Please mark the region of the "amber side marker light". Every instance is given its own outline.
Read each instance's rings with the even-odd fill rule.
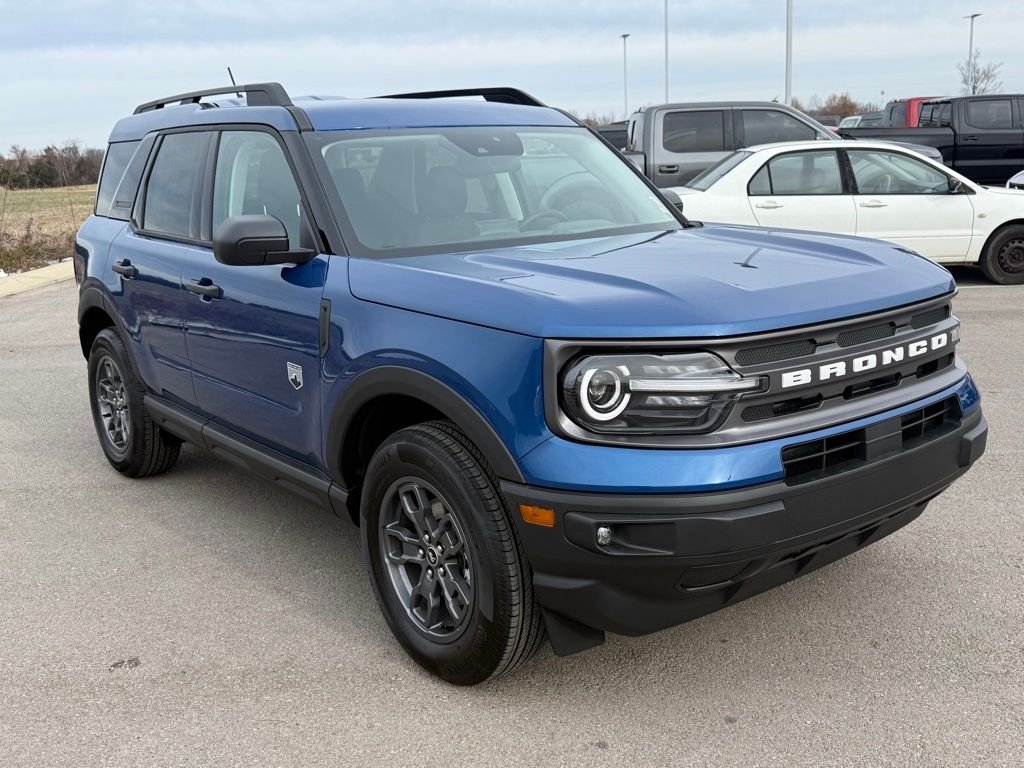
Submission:
[[[555,511],[552,509],[519,503],[519,511],[524,522],[550,528],[555,526]]]

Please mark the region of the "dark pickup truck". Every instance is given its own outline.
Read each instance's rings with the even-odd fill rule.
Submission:
[[[971,96],[932,100],[921,104],[918,128],[885,127],[840,129],[840,135],[852,138],[871,138],[907,141],[934,147],[941,152],[944,163],[976,182],[984,184],[1003,184],[1012,176],[1024,169],[1024,97],[1017,95],[995,95],[991,96]]]

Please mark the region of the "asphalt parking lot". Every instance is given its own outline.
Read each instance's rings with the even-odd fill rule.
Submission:
[[[76,286],[68,282],[0,301],[0,765],[289,766],[349,765],[1018,766],[1024,763],[1024,419],[1018,391],[1024,366],[1024,288],[993,287],[965,269],[956,310],[964,322],[962,349],[982,390],[991,432],[985,459],[909,527],[853,556],[723,612],[643,639],[611,637],[602,648],[573,658],[557,659],[547,647],[516,676],[472,689],[453,688],[421,672],[393,641],[372,597],[354,526],[189,448],[171,473],[144,481],[126,480],[108,466],[96,442],[87,404],[85,366],[76,341]]]

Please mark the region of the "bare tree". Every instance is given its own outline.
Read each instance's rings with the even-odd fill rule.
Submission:
[[[994,93],[1002,89],[1003,84],[999,77],[1002,63],[993,63],[982,65],[980,61],[980,49],[976,48],[970,57],[957,65],[961,80],[961,93],[965,95],[981,95]]]

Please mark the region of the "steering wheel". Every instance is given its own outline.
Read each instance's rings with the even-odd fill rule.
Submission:
[[[553,220],[553,223],[563,223],[569,220],[567,216],[561,211],[553,209],[542,209],[526,217],[520,225],[520,231],[530,231],[543,228],[537,224],[547,219]]]

